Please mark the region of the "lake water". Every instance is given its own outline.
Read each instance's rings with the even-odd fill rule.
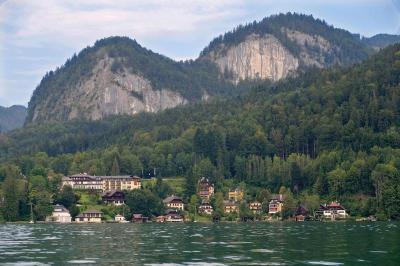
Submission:
[[[400,265],[400,223],[319,223],[315,222],[303,223],[288,223],[202,224],[197,223],[187,224],[87,224],[79,225],[75,224],[63,225],[39,224],[30,225],[14,224],[0,225],[0,265],[56,265],[71,264],[104,265],[265,265]]]

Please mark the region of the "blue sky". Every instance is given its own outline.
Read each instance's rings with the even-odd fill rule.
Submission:
[[[272,14],[291,12],[310,14],[325,20],[330,24],[366,36],[371,36],[378,33],[400,34],[400,0],[283,0],[275,1],[267,0],[261,1],[247,0],[164,0],[87,0],[83,1],[73,0],[0,0],[0,105],[7,106],[18,104],[27,105],[33,91],[45,73],[61,65],[71,56],[100,38],[118,35],[128,36],[135,39],[144,46],[154,51],[176,59],[196,58],[200,51],[215,37],[231,29],[239,24],[261,19]]]

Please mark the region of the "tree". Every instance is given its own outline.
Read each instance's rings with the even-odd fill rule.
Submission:
[[[172,189],[171,188],[167,183],[163,182],[162,178],[159,175],[156,180],[156,183],[153,188],[154,193],[160,198],[163,199],[172,193]]]
[[[150,190],[145,189],[143,190],[135,190],[129,191],[126,195],[126,204],[129,206],[131,213],[139,213],[149,217],[154,215],[157,216],[163,213],[164,206],[160,198],[153,194]]]
[[[114,157],[114,159],[111,169],[111,175],[116,176],[120,174],[120,169],[119,164],[117,158],[118,157]]]
[[[184,192],[187,199],[191,197],[192,195],[196,194],[197,188],[197,179],[194,174],[190,173],[186,176],[185,188]]]
[[[44,220],[46,216],[50,214],[53,208],[51,202],[51,193],[49,192],[48,183],[46,178],[42,176],[31,176],[29,179],[29,196],[30,200],[34,207],[33,206],[34,215],[37,220]]]
[[[6,221],[17,221],[19,218],[19,200],[18,195],[16,192],[18,189],[17,185],[17,181],[15,177],[9,176],[7,176],[3,184],[2,188],[4,197],[4,201],[2,205],[2,212],[3,216]]]
[[[72,188],[69,186],[64,186],[61,191],[61,192],[58,196],[56,201],[57,203],[62,205],[67,208],[70,209],[72,205],[74,205],[76,202],[76,197],[74,193]]]
[[[200,200],[198,196],[196,195],[192,195],[190,199],[189,206],[189,212],[193,214],[196,214],[198,207],[200,203]]]

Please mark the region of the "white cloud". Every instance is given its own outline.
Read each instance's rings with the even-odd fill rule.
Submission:
[[[104,0],[96,1],[90,0],[78,5],[76,1],[68,1],[64,0],[56,1],[52,0],[30,1],[15,0],[6,2],[1,8],[0,14],[9,31],[8,38],[14,45],[36,47],[47,41],[56,41],[74,47],[81,47],[99,38],[116,35],[124,35],[139,39],[144,39],[167,34],[175,34],[195,31],[200,23],[208,23],[241,14],[240,7],[243,2],[238,0],[228,1],[213,1],[209,0],[197,1],[192,0],[180,1],[114,1]]]

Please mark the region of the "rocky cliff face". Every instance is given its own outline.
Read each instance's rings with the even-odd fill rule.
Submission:
[[[185,62],[177,62],[143,47],[135,41],[126,37],[110,37],[97,41],[94,46],[86,48],[66,62],[63,66],[45,76],[35,91],[28,106],[27,122],[64,121],[77,118],[96,120],[110,115],[125,114],[131,115],[140,112],[155,112],[190,102],[205,100],[214,95],[225,96],[245,89],[261,80],[277,81],[305,70],[309,67],[325,68],[334,65],[349,65],[360,61],[368,57],[372,50],[353,34],[347,31],[335,28],[310,16],[287,13],[266,18],[261,21],[238,27],[214,39],[202,52],[198,59]]]
[[[208,57],[217,64],[220,70],[225,76],[230,77],[233,82],[237,83],[241,80],[252,79],[270,79],[275,81],[285,77],[291,73],[295,72],[298,67],[299,63],[298,59],[293,56],[274,36],[270,35],[261,36],[253,34],[246,38],[246,40],[226,50],[223,45],[219,47],[219,49],[210,53]]]
[[[341,64],[338,58],[333,55],[341,49],[330,43],[322,37],[317,35],[311,35],[298,31],[281,28],[282,33],[295,44],[298,51],[297,56],[290,52],[277,38],[272,35],[268,34],[261,36],[257,34],[251,34],[242,42],[231,47],[225,47],[223,43],[216,49],[210,52],[206,57],[217,64],[222,74],[236,84],[241,80],[252,79],[267,79],[276,81],[295,73],[300,65],[307,66],[312,66],[322,68],[334,64]]]
[[[157,90],[153,89],[149,80],[139,75],[131,73],[125,69],[116,73],[111,70],[113,59],[106,57],[98,61],[93,70],[91,77],[78,85],[74,89],[66,91],[55,102],[43,101],[36,105],[32,112],[32,121],[67,120],[78,118],[84,118],[92,120],[97,120],[110,115],[126,114],[131,115],[144,111],[149,112],[155,112],[183,104],[187,102],[180,94],[167,89]],[[51,108],[51,112],[47,111]]]

